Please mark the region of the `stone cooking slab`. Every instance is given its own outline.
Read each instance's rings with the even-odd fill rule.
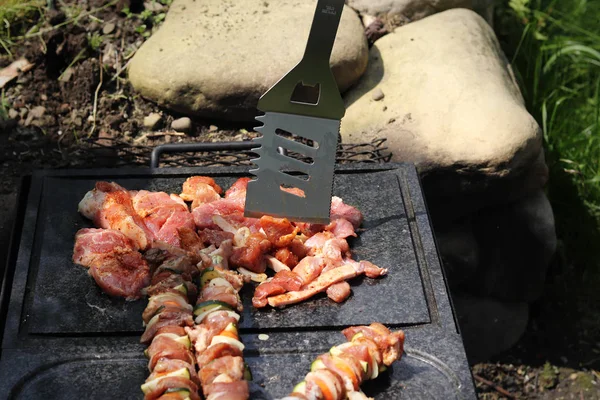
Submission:
[[[351,243],[355,255],[390,269],[389,276],[379,280],[364,279],[351,280],[353,294],[344,304],[335,304],[323,296],[283,310],[256,311],[250,304],[251,288],[242,291],[245,307],[240,331],[246,347],[245,356],[254,376],[251,386],[253,400],[282,398],[309,371],[311,361],[319,354],[344,341],[341,330],[348,326],[379,321],[394,329],[403,328],[407,334],[406,355],[376,381],[365,384],[365,392],[378,399],[399,398],[475,398],[471,376],[448,296],[416,172],[413,166],[400,164],[370,165],[338,168],[333,192],[360,209],[366,218],[360,236]],[[127,302],[104,295],[82,267],[70,262],[75,231],[90,224],[76,212],[77,203],[96,180],[113,180],[130,189],[177,191],[184,179],[193,174],[211,175],[225,187],[248,172],[245,168],[171,169],[152,170],[134,169],[83,171],[41,171],[24,188],[27,199],[17,217],[22,230],[13,242],[13,258],[9,260],[0,310],[7,312],[0,363],[0,393],[8,394],[11,399],[46,398],[66,399],[87,398],[142,398],[140,387],[148,373],[139,338],[141,331],[141,314],[146,301]]]

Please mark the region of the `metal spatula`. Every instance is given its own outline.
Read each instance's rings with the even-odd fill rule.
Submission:
[[[259,155],[258,159],[253,160],[258,168],[250,171],[257,178],[249,182],[245,206],[245,217],[259,217],[265,215],[287,218],[291,220],[325,224],[329,222],[335,158],[341,119],[346,111],[334,77],[329,66],[329,61],[345,0],[318,0],[304,56],[300,62],[261,97],[258,103],[258,109],[266,114],[255,118],[264,125],[255,129],[263,135],[253,141],[262,145],[256,151]],[[304,139],[302,144],[293,140],[294,135]]]

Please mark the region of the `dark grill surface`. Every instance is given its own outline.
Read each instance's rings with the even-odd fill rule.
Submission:
[[[365,392],[377,399],[434,399],[475,398],[471,376],[453,315],[416,172],[413,166],[401,164],[361,164],[338,167],[333,193],[361,210],[366,218],[358,237],[350,242],[355,258],[368,260],[389,269],[389,275],[381,280],[355,279],[350,281],[354,293],[344,304],[335,304],[323,295],[282,310],[256,310],[251,305],[252,286],[241,292],[245,308],[240,326],[242,339],[246,345],[245,356],[253,374],[252,399],[274,399],[285,396],[309,370],[311,361],[319,354],[344,341],[340,331],[347,326],[377,322],[405,330],[407,354],[376,380],[364,385]],[[23,231],[14,241],[14,256],[6,269],[15,277],[5,282],[9,290],[3,292],[2,309],[7,311],[0,362],[0,393],[15,399],[129,399],[142,398],[140,387],[148,373],[139,338],[142,332],[141,315],[147,300],[129,302],[104,295],[84,269],[71,262],[75,231],[92,224],[77,213],[77,204],[98,180],[115,181],[127,188],[179,192],[182,182],[192,174],[211,175],[225,188],[239,177],[247,175],[247,167],[212,167],[214,168],[67,170],[38,172],[23,188],[28,195],[18,222]],[[268,334],[268,340],[258,340],[258,333]]]

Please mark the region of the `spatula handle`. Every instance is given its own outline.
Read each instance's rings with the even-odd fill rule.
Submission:
[[[318,0],[304,56],[301,61],[267,91],[259,100],[257,108],[264,112],[276,112],[340,120],[346,111],[336,82],[329,65],[329,61],[344,5],[344,0]],[[292,94],[299,83],[309,86],[318,85],[319,93],[317,102],[310,104],[292,101]]]
[[[318,0],[304,56],[304,61],[321,64],[326,63],[328,65],[344,5],[344,0]]]

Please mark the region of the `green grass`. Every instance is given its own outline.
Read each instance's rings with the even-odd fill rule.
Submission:
[[[600,0],[510,0],[503,9],[500,28],[508,31],[507,42],[514,69],[519,79],[528,108],[541,124],[551,166],[559,169],[570,176],[587,208],[596,218],[600,217]]]
[[[559,258],[551,279],[555,296],[569,296],[579,309],[581,323],[593,330],[600,331],[600,192],[600,0],[503,0],[499,7],[495,28],[519,81],[528,109],[543,129],[547,163],[551,172],[547,192],[555,214],[557,234],[559,238]]]
[[[0,0],[0,45],[5,51],[10,54],[9,48],[12,44],[12,39],[14,35],[18,35],[23,33],[24,29],[28,28],[40,22],[44,14],[43,8],[47,5],[45,0]]]

